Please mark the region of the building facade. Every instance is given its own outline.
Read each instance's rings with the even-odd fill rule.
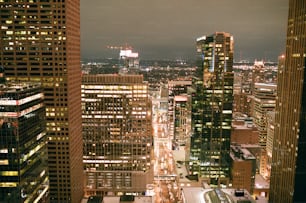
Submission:
[[[245,148],[244,148],[239,145],[232,145],[231,148],[231,157],[232,161],[231,172],[231,177],[232,187],[236,189],[245,189],[251,194],[253,193],[254,185],[255,185],[256,163],[256,157],[252,154]]]
[[[278,83],[275,120],[275,130],[273,146],[269,202],[306,202],[305,190],[306,186],[306,167],[305,163],[306,151],[306,85],[305,77],[306,53],[306,0],[289,0],[289,9],[286,46],[285,65],[278,70]]]
[[[251,88],[251,92],[254,93],[255,87],[255,83],[264,83],[265,81],[265,65],[263,61],[259,61],[255,60],[254,65],[252,71],[252,79]]]
[[[276,88],[277,88],[276,84],[260,83],[255,83],[254,86],[253,94],[254,98],[254,107],[253,111],[254,123],[255,124],[257,128],[259,133],[259,137],[258,140],[260,145],[264,148],[265,148],[267,140],[267,113],[275,110]]]
[[[174,126],[174,128],[173,147],[177,148],[180,146],[184,146],[188,148],[190,148],[186,145],[189,145],[190,141],[191,121],[191,97],[188,95],[179,95],[174,97]]]
[[[266,146],[267,164],[266,169],[263,175],[265,179],[269,180],[270,179],[271,169],[272,158],[273,146],[274,137],[275,121],[275,112],[269,112],[267,115],[267,141]]]
[[[84,153],[83,158],[85,174],[85,189],[86,195],[104,195],[111,194],[113,195],[134,194],[138,195],[146,191],[146,185],[153,183],[153,169],[152,160],[153,152],[152,117],[151,112],[152,105],[148,90],[148,84],[143,81],[143,75],[83,75],[82,80],[82,109]]]
[[[240,93],[234,93],[234,97],[233,112],[240,112],[249,116],[251,116],[253,112],[252,113],[253,108],[252,107],[253,101],[253,97],[248,93],[238,92]]]
[[[41,86],[36,84],[24,83],[14,83],[10,84],[1,84],[0,89],[0,177],[0,203],[12,202],[16,203],[27,202],[44,202],[47,197],[49,187],[48,182],[47,153],[47,138],[45,128],[45,107],[43,103],[44,99]]]
[[[246,120],[250,118],[244,118],[240,120],[237,119],[237,118],[233,118],[235,119],[232,121],[231,141],[231,143],[242,144],[258,144],[258,140],[259,134],[257,129],[253,123],[253,121],[251,120]]]
[[[192,97],[192,122],[193,120],[190,153],[190,162],[189,169],[191,174],[198,174],[201,178],[208,179],[212,185],[227,185],[230,173],[230,156],[229,158],[232,114],[233,92],[233,38],[229,33],[218,32],[210,36],[204,36],[197,39],[197,51],[202,60],[202,64],[203,76],[201,81],[196,81],[195,86],[195,92]]]
[[[50,178],[50,198],[51,202],[79,202],[83,196],[82,157],[81,112],[81,90],[80,45],[80,11],[79,0],[56,1],[50,0],[32,0],[24,1],[2,0],[0,3],[0,19],[1,23],[0,40],[1,47],[0,54],[0,65],[4,67],[6,74],[7,80],[40,82],[42,84],[45,97],[46,111],[46,125],[48,140],[48,158]]]
[[[174,138],[175,135],[174,134],[175,129],[174,125],[175,113],[174,100],[175,96],[178,96],[182,94],[186,94],[185,95],[189,93],[188,91],[192,85],[192,81],[190,80],[170,80],[172,81],[168,81],[168,125],[169,133],[171,138]]]

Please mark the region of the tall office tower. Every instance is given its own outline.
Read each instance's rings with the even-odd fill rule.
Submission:
[[[271,112],[268,112],[267,115],[267,134],[266,151],[267,159],[266,168],[264,172],[264,174],[262,174],[265,179],[270,180],[271,172],[272,158],[273,146],[275,130],[275,110]],[[279,70],[283,70],[285,65],[285,55],[281,55],[278,59],[278,68]]]
[[[270,179],[271,171],[272,156],[273,146],[274,135],[275,123],[275,111],[271,112],[268,112],[267,115],[267,139],[266,146],[267,162],[265,172],[266,173],[262,174],[264,178],[268,180]]]
[[[153,168],[151,164],[153,152],[152,119],[151,111],[152,106],[148,90],[148,84],[144,82],[142,75],[83,75],[82,80],[82,106],[84,153],[83,159],[86,178],[85,187],[86,195],[102,195],[111,194],[115,195],[132,194],[140,194],[146,191],[146,185],[153,183]]]
[[[259,61],[255,60],[254,65],[252,71],[252,79],[251,88],[252,94],[255,88],[255,83],[261,83],[265,82],[265,66],[263,61]]]
[[[174,138],[174,130],[175,132],[174,125],[174,114],[175,116],[174,100],[175,96],[178,96],[182,94],[186,94],[190,93],[188,91],[192,86],[192,81],[190,80],[170,80],[172,81],[168,81],[168,131],[171,138]]]
[[[183,146],[189,148],[190,141],[191,121],[191,99],[190,95],[184,94],[186,95],[179,95],[174,97],[174,105],[173,103],[174,109],[174,122],[173,120],[174,126],[174,135],[173,139],[174,141],[173,145],[177,148],[181,146]]]
[[[306,202],[305,187],[306,189],[306,167],[305,163],[306,151],[306,85],[305,77],[306,53],[306,0],[289,0],[289,11],[287,33],[286,51],[285,60],[285,66],[278,71],[278,83],[275,122],[275,132],[273,145],[272,162],[269,202]]]
[[[45,128],[45,107],[43,103],[44,98],[41,86],[36,84],[26,83],[9,83],[0,85],[0,174],[0,203],[12,202],[16,203],[27,202],[43,202],[47,199],[48,187],[47,154],[47,138]]]
[[[122,74],[138,74],[139,70],[139,53],[137,52],[133,52],[131,48],[125,48],[127,49],[122,49],[120,50],[119,59],[121,66],[120,70],[119,68],[119,73]]]
[[[120,49],[119,60],[120,60],[124,61],[123,62],[123,66],[127,68],[139,68],[139,53],[137,52],[133,52],[132,49],[122,49],[121,51]]]
[[[80,17],[79,0],[56,1],[50,0],[29,0],[25,1],[5,0],[0,0],[0,19],[1,23],[0,38],[1,49],[0,52],[0,65],[4,67],[7,79],[8,80],[41,82],[45,96],[46,114],[46,127],[48,139],[48,159],[50,179],[50,198],[51,202],[79,202],[83,195],[82,139],[81,128],[81,89],[80,46]]]
[[[259,132],[259,138],[258,140],[260,145],[265,148],[267,140],[267,113],[275,110],[276,90],[277,87],[276,84],[259,83],[255,83],[254,86],[253,94],[254,98],[254,107],[253,111],[254,122]]]
[[[233,74],[232,70],[233,60],[233,38],[229,33],[218,32],[208,37],[205,36],[197,39],[197,49],[202,58],[203,80],[196,82],[196,90],[193,94],[192,104],[192,129],[190,156],[190,165],[189,169],[192,174],[197,174],[201,177],[209,180],[212,185],[227,185],[230,173],[230,141],[232,114],[233,92]]]
[[[266,148],[267,138],[267,128],[268,130],[267,121],[267,113],[275,110],[276,90],[276,84],[260,83],[255,83],[253,87],[253,114],[255,126],[257,127],[259,135],[258,140],[258,144],[262,147],[262,151],[260,165],[260,171],[259,169],[260,174],[266,178],[268,178],[267,175],[268,172],[267,167],[267,162],[268,160]]]

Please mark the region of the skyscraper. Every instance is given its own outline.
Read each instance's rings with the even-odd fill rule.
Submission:
[[[267,113],[273,111],[274,111],[275,107],[276,87],[277,89],[276,84],[260,83],[256,83],[255,82],[253,91],[254,101],[254,107],[253,112],[254,122],[259,132],[259,145],[265,148],[267,140]]]
[[[114,195],[135,194],[141,194],[146,191],[147,184],[152,184],[153,180],[153,168],[151,164],[153,152],[152,119],[151,110],[152,106],[148,90],[148,84],[144,82],[142,75],[110,75],[83,75],[82,80],[82,109],[84,149],[84,154],[85,186],[86,195],[106,195],[110,193]]]
[[[204,36],[197,39],[197,51],[202,60],[202,80],[196,82],[196,90],[193,95],[192,104],[192,123],[193,130],[191,139],[190,160],[190,165],[189,169],[192,174],[197,174],[201,177],[209,180],[211,184],[216,185],[222,184],[227,185],[229,180],[230,160],[229,154],[230,152],[230,139],[232,114],[233,92],[233,74],[232,70],[233,62],[233,37],[228,33],[218,32],[210,36]]]
[[[252,94],[255,90],[255,84],[258,83],[264,83],[266,81],[265,78],[266,72],[265,74],[265,69],[266,69],[265,65],[263,61],[259,61],[255,60],[254,65],[252,69],[252,75],[251,90]]]
[[[26,81],[40,82],[42,84],[45,97],[46,113],[46,127],[48,139],[48,162],[50,178],[50,198],[51,202],[79,202],[83,195],[83,186],[82,149],[81,120],[81,91],[80,48],[80,17],[79,0],[56,1],[54,0],[29,0],[25,1],[5,0],[0,0],[0,19],[1,23],[0,38],[1,49],[0,52],[0,65],[4,67],[6,74],[7,80]]]
[[[46,133],[45,128],[45,107],[43,103],[44,98],[41,86],[37,84],[27,83],[10,83],[6,84],[1,84],[0,89],[0,177],[0,202],[10,202],[14,203],[29,202],[43,202],[47,196],[49,187],[48,182]]]
[[[191,99],[189,95],[185,94],[181,94],[174,97],[173,101],[174,101],[173,107],[174,109],[174,136],[173,138],[174,146],[178,147],[183,146],[187,147],[186,145],[191,142],[189,141],[190,137],[191,117],[190,111],[191,112],[190,108],[191,106]]]
[[[175,140],[175,128],[179,126],[175,126],[175,116],[177,112],[175,110],[175,102],[174,97],[181,95],[185,95],[182,97],[186,97],[187,100],[186,105],[187,103],[189,104],[185,106],[189,108],[190,108],[190,99],[188,96],[188,91],[192,85],[192,81],[190,80],[170,80],[172,81],[168,81],[168,132],[170,137]],[[185,125],[185,129],[189,128],[188,132],[186,132],[189,136],[190,132],[190,123],[189,124],[189,126]],[[173,147],[178,144],[176,141],[173,142]],[[189,123],[190,121],[190,115],[184,118],[186,118],[188,121],[187,117],[189,117]]]
[[[275,121],[275,130],[273,146],[269,202],[273,203],[278,202],[306,202],[305,190],[306,186],[306,164],[305,164],[306,150],[306,76],[305,68],[306,62],[306,0],[289,0],[289,9],[286,48],[285,65],[278,69],[278,82]]]

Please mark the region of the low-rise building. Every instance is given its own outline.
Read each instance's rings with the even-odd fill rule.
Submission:
[[[232,122],[231,141],[231,143],[242,144],[258,144],[258,139],[259,133],[257,129],[253,123],[251,119],[247,120],[246,118],[243,120],[237,120],[237,119]]]
[[[243,188],[245,189],[252,194],[253,192],[254,185],[255,181],[256,167],[256,157],[248,150],[238,145],[231,145],[231,153],[230,153],[232,161],[231,173],[231,177],[232,187],[235,188],[239,189]]]
[[[249,192],[243,189],[238,190],[234,189],[205,189],[201,187],[183,187],[182,190],[182,202],[185,203],[208,203],[212,202],[237,203],[241,202],[246,203],[254,203],[256,202],[253,198],[249,193]]]

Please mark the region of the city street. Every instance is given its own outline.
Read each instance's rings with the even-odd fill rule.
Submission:
[[[161,108],[161,102],[168,102],[165,99],[153,98],[153,119],[154,141],[154,149],[155,161],[154,169],[155,203],[172,203],[179,202],[179,191],[177,181],[177,176],[175,166],[175,161],[174,161],[171,149],[171,139],[168,132],[167,121],[168,116],[167,113],[167,109]]]

